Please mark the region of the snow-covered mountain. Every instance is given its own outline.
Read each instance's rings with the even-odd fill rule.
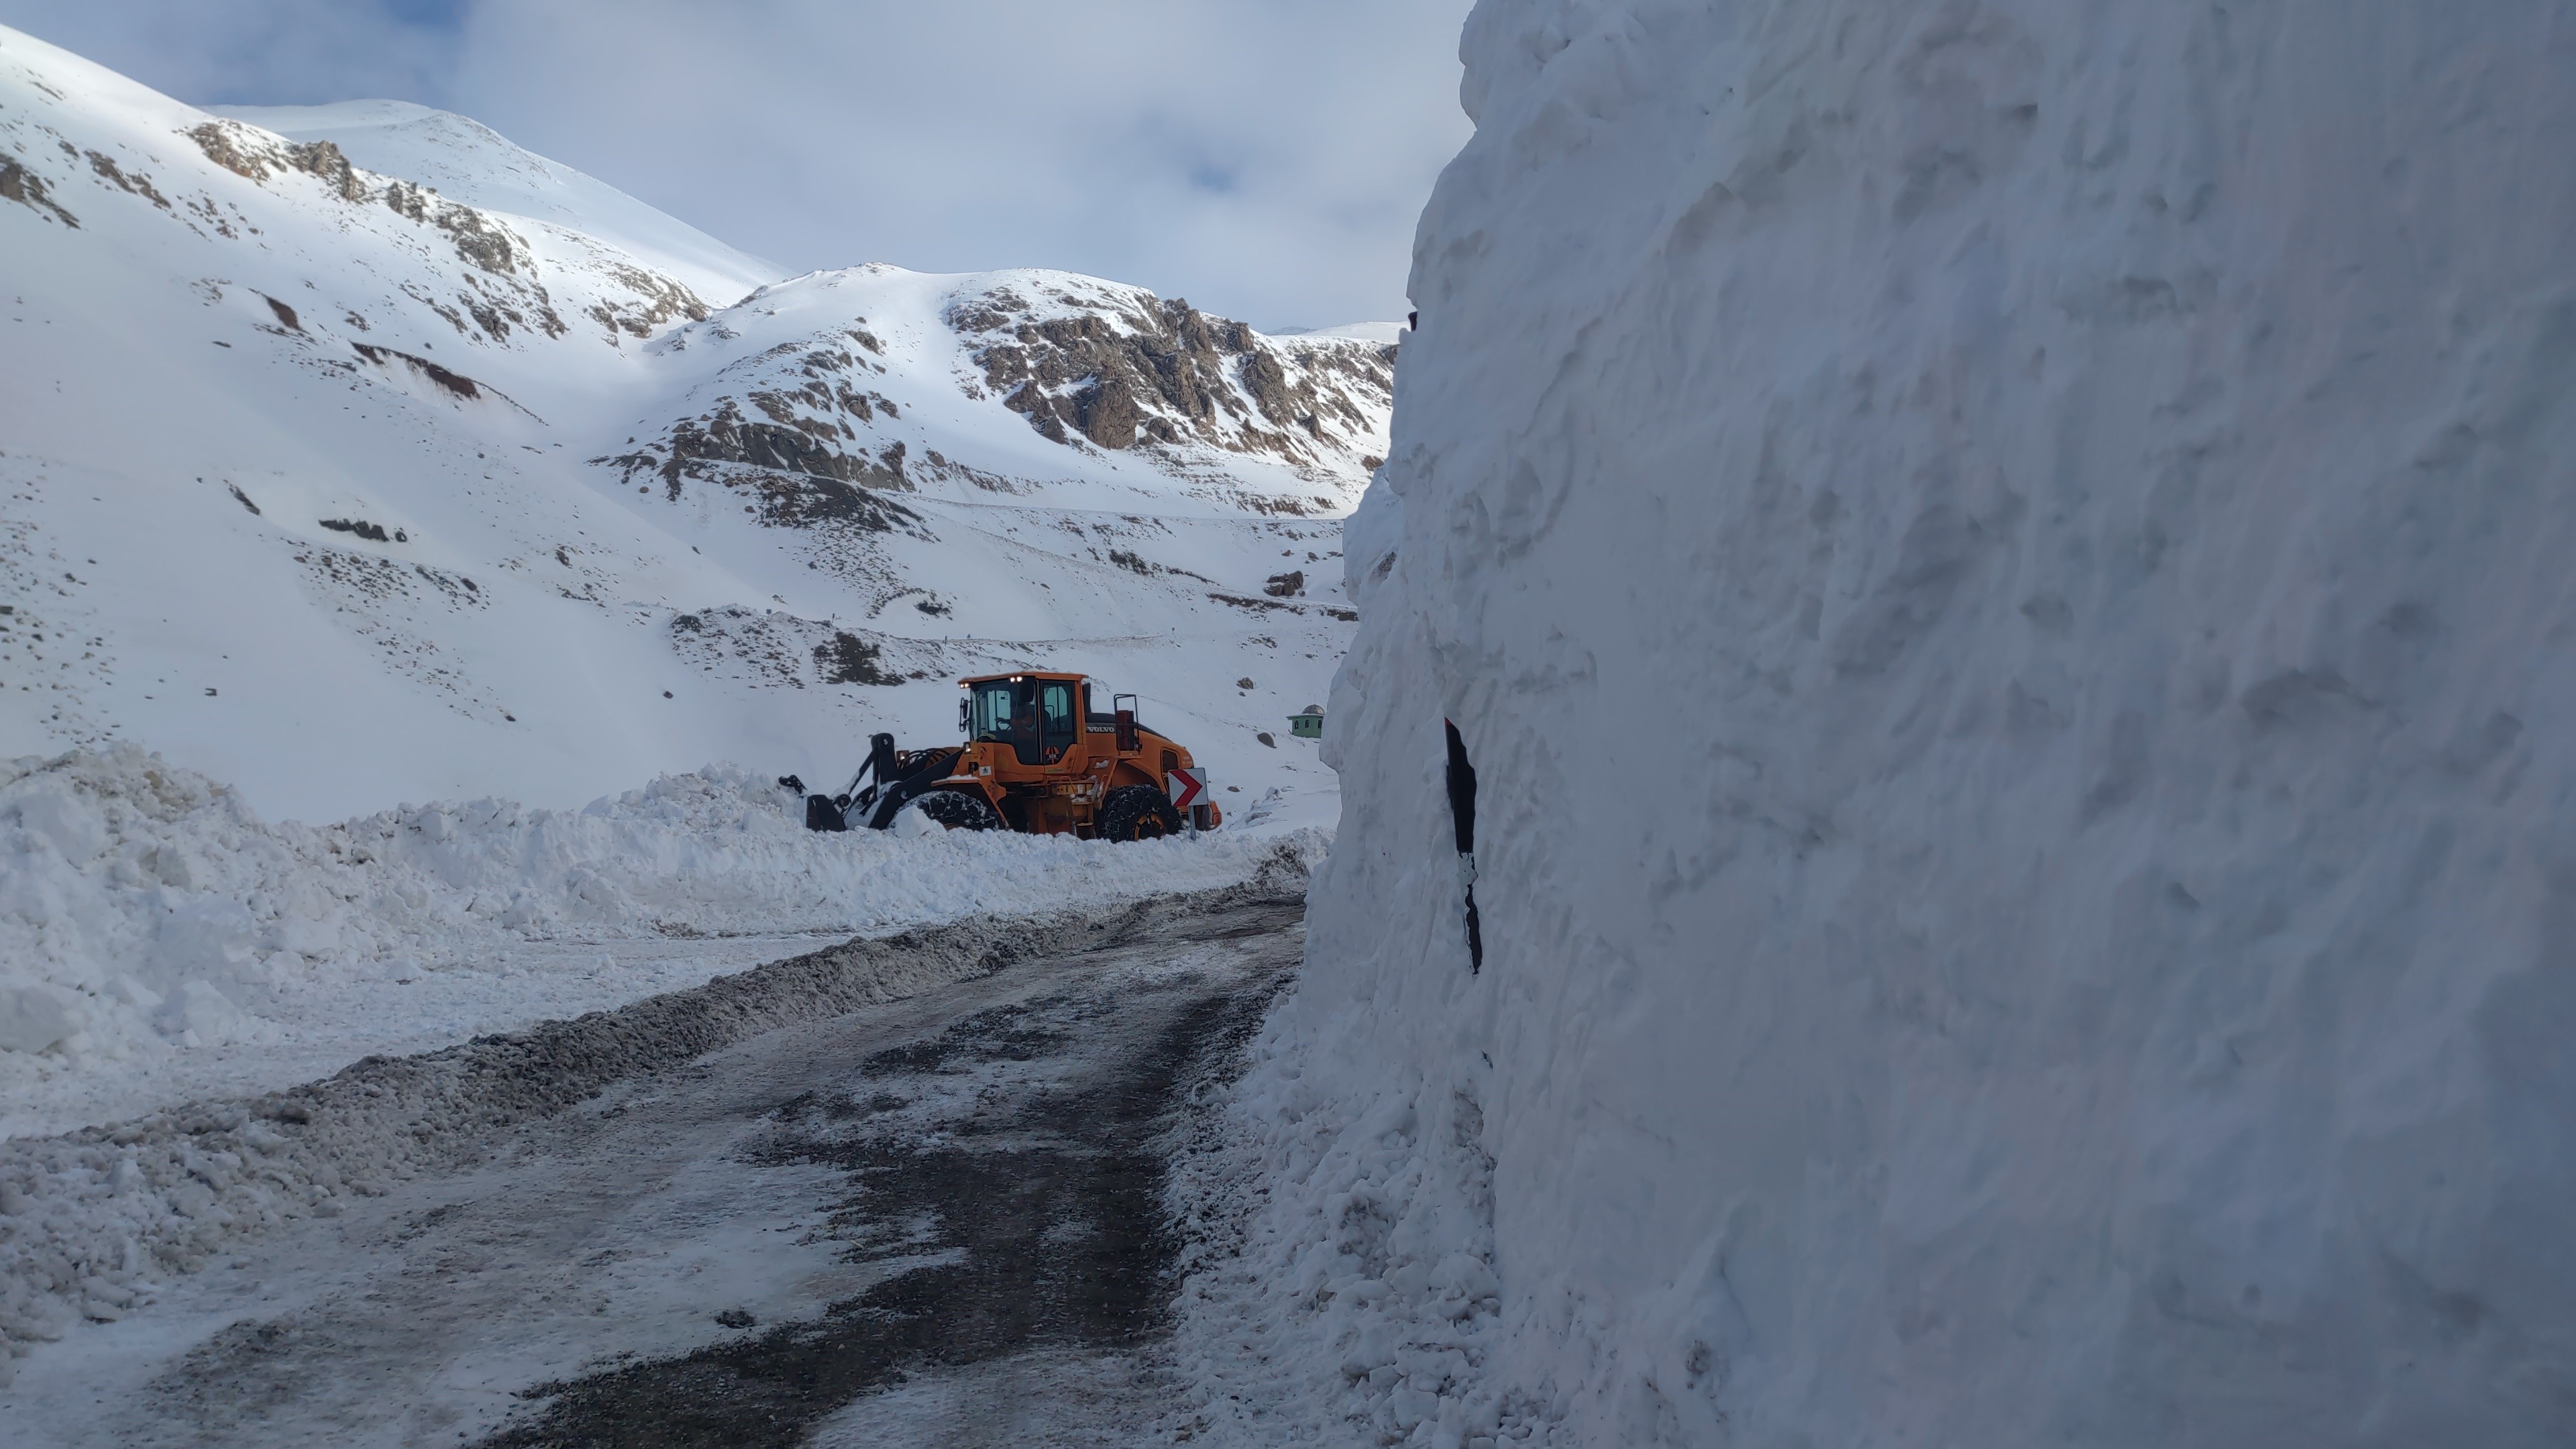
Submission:
[[[1042,270],[939,277],[874,266],[791,277],[463,118],[387,102],[205,113],[12,30],[0,34],[0,602],[0,756],[131,740],[237,786],[265,813],[327,818],[407,799],[489,793],[564,805],[713,759],[828,778],[853,766],[868,729],[942,738],[954,728],[952,673],[1026,663],[1095,670],[1145,703],[1250,804],[1276,785],[1327,779],[1278,718],[1321,697],[1354,618],[1338,586],[1339,523],[1384,453],[1393,347],[1366,337],[1271,337],[1133,288]]]

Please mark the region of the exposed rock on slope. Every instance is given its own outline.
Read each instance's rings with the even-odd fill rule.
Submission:
[[[31,171],[15,157],[0,152],[0,198],[17,202],[69,228],[78,229],[79,219],[52,199],[47,181],[42,175]],[[101,175],[109,177],[126,189],[158,198],[157,193],[150,192],[148,179],[128,178],[103,157],[99,157]]]
[[[1369,442],[1376,412],[1391,392],[1393,347],[1291,343],[1262,337],[1243,324],[1206,316],[1182,301],[1060,277],[1038,305],[1008,285],[958,300],[947,313],[952,326],[967,337],[986,386],[1051,441],[1067,442],[1074,431],[1104,449],[1199,442],[1238,451],[1259,451],[1305,466]]]
[[[762,472],[886,488],[910,487],[902,472],[903,444],[895,443],[871,455],[861,444],[858,426],[872,429],[878,417],[898,418],[900,408],[880,393],[855,389],[850,380],[886,370],[862,355],[884,350],[862,327],[852,327],[839,334],[777,345],[724,371],[744,386],[720,393],[706,411],[672,424],[662,439],[609,459],[629,482],[640,471],[657,475],[677,499],[683,478],[723,478],[730,464]]]
[[[922,356],[947,365],[941,388],[1024,415],[1038,434],[1059,445],[1137,452],[1176,473],[1224,467],[1226,453],[1269,456],[1344,497],[1367,479],[1391,401],[1393,347],[1333,339],[1279,340],[1139,290],[1058,273],[1008,273],[956,286],[937,315],[945,336],[915,327],[898,363]],[[916,486],[906,467],[916,460],[992,491],[1007,491],[1013,480],[912,450],[923,434],[886,390],[917,379],[918,370],[890,373],[887,346],[864,314],[822,332],[776,343],[727,364],[689,399],[699,409],[633,450],[604,459],[629,479],[648,472],[677,498],[684,479],[706,480],[809,501],[810,507],[777,513],[784,522],[852,510],[876,528],[895,526],[901,515],[829,484],[898,491]],[[703,329],[709,339],[737,341],[810,288],[909,289],[885,268],[804,277],[763,291]],[[665,345],[679,353],[701,338],[684,330]],[[1301,498],[1262,511],[1308,511]],[[1324,512],[1342,501],[1329,493],[1312,506]]]
[[[687,412],[596,463],[676,504],[710,487],[766,526],[820,531],[834,540],[833,566],[868,574],[879,551],[867,534],[935,535],[906,495],[962,484],[976,493],[1023,494],[1106,453],[1131,454],[1159,474],[1217,486],[1227,503],[1260,515],[1335,513],[1365,484],[1391,403],[1391,347],[1340,339],[1278,341],[1144,291],[1068,274],[1029,271],[934,279],[879,266],[792,278],[660,340],[649,351],[664,369],[698,378],[674,406]],[[1015,412],[1048,444],[1007,456],[958,446],[956,425],[1012,430]],[[1284,466],[1283,487],[1249,488],[1236,461],[1248,455]]]

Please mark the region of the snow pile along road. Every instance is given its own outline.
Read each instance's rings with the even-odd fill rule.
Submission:
[[[2563,1444],[2576,1437],[2575,1053],[2576,591],[2576,340],[2575,8],[1794,0],[1487,0],[1468,25],[1464,98],[1480,126],[1423,219],[1391,460],[1345,535],[1362,625],[1331,702],[1346,814],[1314,894],[1308,967],[1240,1101],[1235,1149],[1202,1169],[1266,1188],[1236,1264],[1211,1263],[1184,1308],[1211,1416],[1240,1401],[1424,1444]],[[1446,717],[1472,761],[1483,963],[1471,965],[1443,766]]]
[[[10,1131],[102,1117],[81,1110],[91,1086],[123,1103],[139,1079],[171,1100],[211,1082],[276,1088],[297,1079],[216,1071],[183,1058],[268,1057],[318,1075],[369,1051],[419,1045],[418,1028],[448,1025],[452,1039],[563,1012],[526,974],[573,943],[876,932],[979,912],[1051,910],[1224,885],[1247,878],[1282,847],[1280,839],[1239,832],[1127,845],[994,833],[807,832],[800,798],[732,767],[712,767],[564,812],[493,800],[411,806],[325,826],[262,822],[232,790],[131,747],[0,765],[0,1089],[11,1098]],[[639,972],[622,991],[613,968],[571,1010],[612,1003],[682,983]],[[1321,837],[1308,830],[1289,849],[1317,851]],[[597,951],[578,961],[599,975]]]

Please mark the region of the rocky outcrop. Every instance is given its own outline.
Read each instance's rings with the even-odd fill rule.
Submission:
[[[1186,302],[1123,289],[1087,297],[1058,292],[1034,303],[1016,289],[1002,287],[956,302],[946,319],[969,343],[986,387],[1046,438],[1068,444],[1077,436],[1104,450],[1197,443],[1311,464],[1334,452],[1355,452],[1391,392],[1393,349],[1323,341],[1295,346],[1264,337],[1245,324],[1204,314]]]
[[[901,475],[902,447],[896,443],[881,458],[848,444],[856,440],[817,424],[786,406],[776,394],[754,392],[749,400],[765,414],[765,418],[747,418],[736,399],[725,398],[712,413],[675,424],[668,442],[669,460],[663,467],[666,475],[693,462],[732,463],[869,486],[895,488],[905,486]]]
[[[761,688],[803,689],[848,684],[893,686],[953,672],[963,660],[951,658],[949,649],[937,641],[913,640],[802,617],[784,611],[729,605],[673,615],[668,630],[677,656],[705,673]]]
[[[166,212],[172,209],[170,202],[154,185],[148,176],[127,172],[112,158],[95,149],[83,152],[96,176],[130,194],[142,197],[156,207]]]
[[[710,313],[707,305],[678,280],[621,263],[608,266],[608,274],[634,296],[631,300],[605,295],[586,312],[612,334],[622,333],[637,340],[651,337],[663,324],[677,319],[702,320]]]
[[[818,673],[825,684],[845,684],[895,685],[903,682],[903,675],[890,673],[881,667],[882,647],[845,631],[838,631],[826,642],[813,646],[811,652]]]
[[[710,408],[671,424],[663,436],[634,452],[593,461],[619,467],[629,481],[645,471],[660,476],[675,500],[685,478],[716,478],[730,465],[878,489],[909,489],[905,444],[861,435],[880,418],[900,418],[900,405],[876,391],[859,389],[853,382],[883,368],[865,355],[883,348],[864,328],[850,328],[801,344],[785,344],[724,369],[726,377],[741,387],[720,393]]]
[[[48,186],[43,178],[28,170],[16,157],[0,152],[0,197],[19,203],[59,221],[70,229],[78,229],[80,224],[75,216],[51,198]]]
[[[592,460],[619,469],[625,481],[656,477],[672,502],[680,500],[691,480],[732,490],[745,499],[744,507],[766,526],[882,533],[919,525],[919,514],[884,494],[911,490],[908,443],[877,436],[876,423],[901,418],[900,404],[855,382],[885,369],[871,358],[883,352],[882,343],[862,326],[853,326],[802,343],[782,345],[727,367],[720,375],[740,388],[719,393],[713,404],[630,452]]]
[[[420,356],[372,344],[352,343],[353,350],[369,361],[383,366],[399,360],[435,386],[461,400],[471,401],[480,399],[488,389],[474,380]],[[290,310],[286,315],[291,326],[293,315]],[[282,306],[271,299],[272,307]]]
[[[904,496],[962,483],[982,492],[1015,493],[1046,485],[1053,469],[1016,447],[1013,477],[947,458],[931,445],[1007,422],[1000,409],[1015,410],[1044,436],[1083,452],[1159,452],[1158,465],[1201,482],[1202,496],[1266,516],[1330,514],[1359,490],[1383,445],[1393,350],[1341,339],[1277,339],[1140,290],[1060,273],[1020,272],[973,280],[925,307],[920,299],[874,292],[891,274],[864,268],[785,282],[653,342],[657,358],[720,350],[730,359],[681,397],[666,421],[650,419],[620,449],[591,461],[676,504],[695,490],[724,489],[760,524],[836,532],[856,548],[826,551],[837,567],[877,575],[883,558],[870,535],[924,532],[921,513]],[[1243,486],[1227,455],[1268,455],[1295,468],[1297,494]],[[764,346],[775,316],[810,316],[822,305],[833,324]],[[949,432],[960,401],[993,411],[963,435]]]
[[[852,380],[873,367],[864,354],[881,348],[874,337],[854,327],[810,345],[777,347],[726,371],[765,383],[719,398],[711,408],[672,424],[663,437],[629,453],[593,461],[619,468],[629,483],[642,474],[656,477],[674,502],[692,479],[736,490],[762,523],[783,527],[840,526],[881,533],[918,522],[918,514],[881,494],[910,489],[907,443],[862,431],[880,419],[899,418],[900,406],[880,393],[855,387]]]
[[[881,533],[919,525],[919,513],[883,493],[910,487],[903,473],[907,449],[902,442],[887,443],[878,454],[831,446],[812,432],[792,423],[746,419],[732,399],[725,399],[713,413],[675,425],[663,444],[593,462],[618,468],[629,483],[640,475],[657,477],[670,501],[681,500],[691,481],[728,490],[743,498],[743,510],[765,526]]]
[[[326,140],[298,144],[235,121],[217,119],[201,124],[187,133],[211,161],[251,181],[264,182],[272,173],[299,172],[321,178],[344,200],[356,202],[368,200],[368,189],[359,172],[333,142]]]

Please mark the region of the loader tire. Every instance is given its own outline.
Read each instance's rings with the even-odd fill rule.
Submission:
[[[1131,841],[1178,835],[1183,829],[1181,815],[1165,792],[1143,785],[1129,785],[1110,790],[1098,814],[1097,839]]]
[[[984,797],[955,790],[936,790],[921,796],[910,805],[927,818],[947,828],[980,831],[1005,829],[1007,825],[1002,816]]]

